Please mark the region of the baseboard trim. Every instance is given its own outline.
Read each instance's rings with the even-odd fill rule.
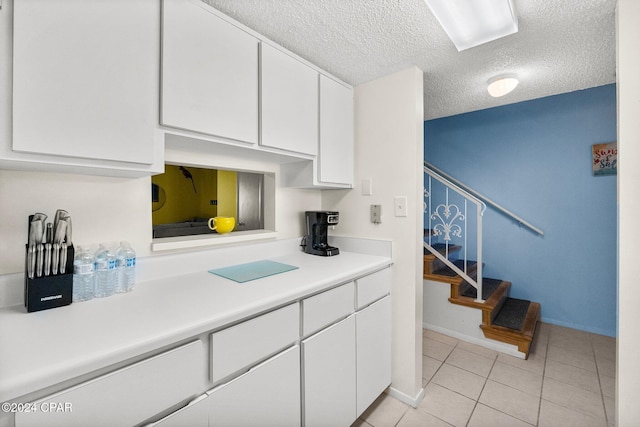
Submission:
[[[421,388],[417,395],[414,397],[408,395],[390,386],[384,391],[389,395],[394,398],[403,402],[415,408],[417,408],[423,399],[425,391],[424,388]]]
[[[517,350],[517,346],[512,345],[490,340],[483,340],[454,331],[435,325],[423,322],[423,328],[449,336],[469,343],[474,344],[509,355],[522,359],[525,359],[525,354]]]

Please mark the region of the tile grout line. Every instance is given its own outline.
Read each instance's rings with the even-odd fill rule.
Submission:
[[[545,346],[538,355],[545,359],[542,362],[542,370],[541,374],[542,380],[539,387],[537,418],[535,422],[535,426],[539,425],[541,421],[541,405],[543,400],[563,407],[573,412],[577,411],[572,407],[557,403],[553,400],[546,399],[542,396],[546,381],[553,378],[546,378],[547,364],[551,350],[551,343],[555,341],[555,337],[563,341],[563,330],[555,330],[553,327],[545,328],[545,333],[541,334],[538,338],[544,338],[537,342]],[[604,388],[602,380],[602,371],[609,368],[609,364],[608,352],[603,359],[606,363],[600,364],[597,355],[596,348],[600,348],[598,343],[591,335],[588,342],[589,349],[584,349],[584,346],[580,345],[585,351],[581,352],[584,356],[590,352],[592,360],[595,362],[595,373],[598,383],[598,388],[600,392],[599,401],[604,413],[604,418],[600,419],[590,413],[584,414],[595,420],[605,421],[605,425],[610,425],[611,417],[606,408],[606,404],[605,400],[611,398],[604,396]],[[484,354],[477,353],[469,349],[463,348],[464,341],[458,340],[453,344],[434,339],[438,343],[447,345],[450,349],[444,360],[437,360],[438,366],[431,377],[425,385],[425,389],[431,383],[438,385],[433,380],[442,369],[443,364],[447,363],[456,349],[459,349],[471,354],[476,358],[482,357],[489,358]],[[479,406],[479,401],[482,395],[485,391],[491,376],[495,369],[499,360],[499,355],[492,358],[492,364],[487,374],[484,378],[482,386],[476,399],[470,399],[475,400],[468,419],[464,425],[468,427],[471,423],[472,416],[477,410]],[[589,370],[564,361],[553,360],[561,365],[568,365],[580,370],[589,371]],[[454,367],[478,376],[482,376],[473,371],[468,370],[460,366],[449,364],[450,367]],[[468,396],[443,386],[440,386],[450,391],[464,397],[468,398]],[[514,416],[503,411],[491,408],[501,413],[512,417]],[[572,386],[587,391],[591,390],[577,385]],[[408,412],[406,410],[401,419],[396,425],[405,417]],[[564,381],[556,380],[564,384],[567,384]],[[439,417],[429,414],[442,421]],[[423,356],[430,357],[425,354],[423,352]],[[528,424],[527,421],[521,420],[522,421]],[[502,384],[508,387],[510,385]],[[604,369],[600,369],[603,365]]]
[[[425,388],[430,384],[432,383],[434,377],[435,377],[442,367],[446,362],[446,361],[453,352],[460,342],[460,340],[455,340],[457,341],[443,361],[441,361],[437,360],[440,362],[440,366],[436,370],[427,383],[424,387]],[[428,412],[425,411],[423,412],[445,423],[446,424],[451,425],[451,424],[444,420]],[[396,423],[394,427],[396,427],[409,410],[407,408],[407,411],[403,415],[400,420]],[[438,342],[442,344],[451,345],[451,344],[440,342],[442,341],[434,340]],[[461,394],[456,392],[457,391],[450,390],[451,391],[462,396],[467,397]],[[431,357],[429,356],[424,354],[424,350],[423,352],[423,357]],[[419,411],[421,411],[417,408],[414,408]],[[427,338],[423,336],[423,339]],[[446,387],[442,387],[448,390]],[[431,359],[438,360],[434,358],[433,358]],[[432,339],[433,341],[433,338],[428,338]]]
[[[468,426],[479,403],[479,400],[485,388],[491,374],[494,368],[496,363],[497,363],[498,356],[497,354],[493,361],[491,368],[488,373],[481,390],[479,394],[478,395],[477,399],[475,399],[475,403],[468,420],[467,421],[466,426]]]
[[[410,406],[407,406],[407,407],[401,416],[398,420],[394,425],[394,427],[397,427],[398,425],[406,415],[409,412]]]
[[[538,426],[540,422],[540,415],[541,411],[542,397],[544,386],[546,366],[548,359],[549,344],[552,332],[551,328],[547,333],[544,355],[544,363],[542,373],[542,379],[540,387],[540,395],[538,405],[538,411],[536,423],[536,426]]]
[[[605,422],[608,427],[609,424],[609,415],[606,409],[606,405],[604,401],[604,394],[602,389],[602,385],[600,375],[597,357],[596,358],[596,353],[594,347],[592,338],[590,338],[590,343],[593,354],[595,364],[596,368],[596,374],[598,382],[600,393],[600,398],[602,405],[603,410],[605,417]]]

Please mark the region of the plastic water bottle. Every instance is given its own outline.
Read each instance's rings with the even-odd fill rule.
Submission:
[[[95,273],[96,279],[95,292],[94,296],[99,298],[102,297],[106,297],[114,294],[117,282],[116,259],[115,255],[107,248],[101,244],[95,258]]]
[[[73,287],[72,302],[80,302],[89,300],[94,297],[94,289],[95,283],[94,278],[95,260],[91,250],[78,247],[74,260],[73,283]]]
[[[121,293],[128,292],[132,290],[135,284],[135,277],[136,255],[128,242],[122,241],[116,253],[118,276],[118,284],[116,288],[116,292]]]

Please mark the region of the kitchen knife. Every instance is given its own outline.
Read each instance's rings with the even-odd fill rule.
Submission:
[[[52,244],[48,242],[44,244],[44,274],[45,276],[49,276],[51,274],[51,270]]]
[[[52,243],[52,259],[51,263],[52,267],[52,275],[54,275],[58,274],[59,256],[60,244],[56,243]]]
[[[62,218],[65,219],[67,224],[66,227],[65,239],[64,240],[67,244],[68,245],[72,245],[72,226],[71,219],[70,215],[66,214],[67,215]]]
[[[60,222],[63,218],[68,216],[68,212],[64,210],[60,209],[58,209],[54,217],[54,223],[53,227],[54,239],[56,239],[59,234],[59,228]]]
[[[67,220],[61,217],[58,221],[57,226],[54,226],[55,230],[54,232],[53,255],[52,264],[53,274],[57,274],[58,270],[62,273],[63,271],[62,262],[66,263],[66,245],[63,243],[66,235],[67,224]],[[63,245],[65,246],[64,261],[61,256],[60,251]],[[64,269],[66,271],[66,265]]]
[[[66,269],[67,257],[67,243],[61,243],[60,246],[60,266],[59,270],[60,274],[65,274]]]
[[[46,223],[45,242],[46,243],[53,243],[53,227],[51,222],[47,222],[49,223]]]
[[[36,221],[42,221],[43,225],[45,223],[48,217],[46,214],[40,213],[35,213],[32,217],[31,222]]]
[[[37,245],[36,260],[36,276],[40,278],[43,274],[44,256],[44,245],[41,243]]]
[[[29,279],[33,279],[35,274],[35,260],[36,256],[35,252],[36,250],[35,235],[35,228],[32,223],[33,219],[33,215],[29,216],[28,235],[27,260],[27,275]]]
[[[44,231],[42,219],[35,219],[37,215],[44,215],[42,214],[35,214],[33,220],[31,221],[29,235],[30,233],[30,249],[29,251],[31,255],[28,274],[30,274],[30,278],[34,278],[34,272],[39,278],[42,274],[43,256],[42,240]]]

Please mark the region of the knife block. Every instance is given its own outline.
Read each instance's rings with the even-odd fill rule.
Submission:
[[[73,286],[73,271],[74,249],[72,245],[67,248],[67,257],[65,274],[61,274],[29,278],[27,273],[28,269],[26,267],[27,259],[28,245],[26,245],[25,258],[25,277],[24,296],[25,306],[28,312],[38,311],[68,305],[72,303]]]

